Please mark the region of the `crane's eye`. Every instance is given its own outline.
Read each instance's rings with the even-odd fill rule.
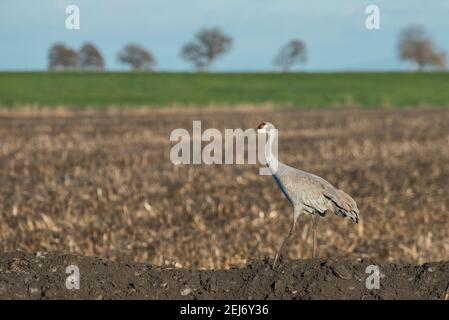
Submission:
[[[260,124],[259,125],[257,128],[257,129],[261,129],[265,126],[265,122],[263,122]]]

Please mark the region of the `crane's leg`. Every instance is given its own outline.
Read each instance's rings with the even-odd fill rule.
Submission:
[[[317,233],[316,218],[314,214],[313,213],[311,218],[312,230],[313,236],[312,253],[312,259],[315,258],[316,254],[316,241]]]
[[[293,234],[294,234],[296,227],[297,216],[294,216],[294,220],[291,228],[289,232],[283,241],[282,244],[280,248],[276,254],[275,259],[273,265],[273,267],[277,267],[276,266],[281,259],[282,261],[282,256],[285,246],[288,242]]]

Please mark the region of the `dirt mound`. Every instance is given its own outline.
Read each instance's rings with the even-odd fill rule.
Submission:
[[[273,270],[268,260],[251,262],[243,269],[213,270],[193,270],[162,268],[150,264],[118,262],[109,261],[99,258],[69,255],[16,253],[0,254],[0,299],[121,299],[125,298],[162,299],[449,299],[449,262],[427,263],[423,265],[408,265],[388,264],[378,265],[374,261],[364,260],[327,260],[323,259],[303,260],[288,260]],[[376,273],[366,272],[369,265],[377,265],[380,271],[379,289],[368,289],[366,283],[376,283],[366,279]],[[76,274],[68,272],[67,267],[73,272],[75,266],[79,272],[79,289],[71,290],[66,287],[71,284],[76,287],[77,281],[66,281]]]

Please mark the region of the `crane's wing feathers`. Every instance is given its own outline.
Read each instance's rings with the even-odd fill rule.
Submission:
[[[284,192],[287,192],[291,198],[299,201],[307,212],[312,213],[316,212],[323,216],[329,211],[345,217],[349,217],[357,223],[359,219],[359,211],[355,201],[347,194],[343,191],[335,188],[327,181],[320,177],[313,174],[290,167],[286,166],[280,169],[280,179],[284,185]]]
[[[333,188],[332,191],[326,190],[324,194],[326,198],[332,201],[332,203],[334,206],[334,213],[349,217],[357,223],[358,223],[359,219],[359,211],[357,207],[356,202],[347,194],[343,191],[338,189]]]
[[[322,186],[316,181],[310,177],[304,176],[302,179],[302,187],[297,191],[299,199],[305,207],[305,210],[312,214],[315,211],[324,216],[326,211],[330,209],[328,199],[324,196]]]

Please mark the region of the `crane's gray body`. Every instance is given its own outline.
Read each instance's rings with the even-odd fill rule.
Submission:
[[[359,211],[355,202],[351,197],[341,190],[334,187],[328,182],[322,178],[313,174],[294,168],[279,162],[272,152],[273,143],[277,137],[277,131],[272,123],[267,122],[263,122],[257,127],[258,133],[266,133],[268,137],[268,142],[265,150],[265,160],[277,184],[294,208],[294,217],[292,227],[282,243],[281,247],[276,255],[273,266],[277,264],[284,248],[294,231],[297,219],[302,214],[310,214],[312,218],[313,241],[312,254],[312,258],[315,257],[316,229],[315,226],[315,214],[323,216],[331,212],[344,217],[348,217],[357,223],[359,219]]]
[[[283,193],[294,207],[294,221],[300,215],[304,213],[311,214],[317,214],[324,217],[326,213],[332,212],[343,217],[348,217],[358,223],[359,217],[359,211],[355,202],[351,197],[341,190],[335,188],[328,182],[322,178],[313,174],[291,167],[278,161],[278,169],[273,173],[273,177]]]

